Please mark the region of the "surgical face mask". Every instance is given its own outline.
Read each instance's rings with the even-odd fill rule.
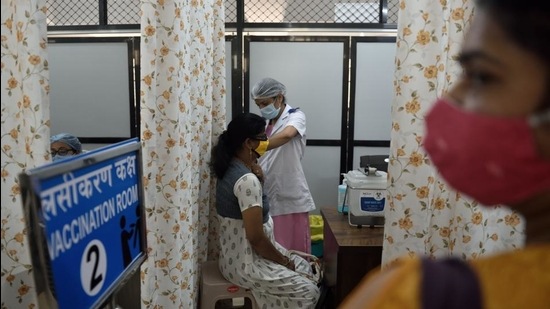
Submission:
[[[64,148],[62,147],[58,149],[51,149],[52,157],[52,161],[57,161],[61,160],[66,159],[76,154],[76,152],[74,149]]]
[[[263,156],[266,152],[269,144],[269,140],[264,140],[266,141],[260,141],[259,145],[254,151],[258,157],[259,157]]]
[[[546,114],[528,118],[507,118],[483,115],[471,112],[454,105],[444,99],[439,99],[426,116],[426,135],[424,141],[424,147],[433,163],[445,180],[455,189],[475,199],[485,205],[495,205],[499,204],[512,205],[550,189],[550,160],[543,158],[538,152],[531,128],[549,120]]]
[[[260,111],[263,117],[266,119],[270,120],[275,118],[279,114],[280,108],[281,107],[277,108],[274,107],[274,103],[272,103],[260,109]]]
[[[66,159],[70,157],[72,155],[65,155],[57,154],[52,157],[52,161],[54,162]]]

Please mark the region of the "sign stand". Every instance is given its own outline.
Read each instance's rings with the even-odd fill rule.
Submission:
[[[116,307],[114,294],[146,260],[146,235],[141,168],[141,145],[135,138],[30,170],[19,175],[23,205],[29,237],[33,273],[37,287],[39,308],[87,308],[98,309],[107,306]]]

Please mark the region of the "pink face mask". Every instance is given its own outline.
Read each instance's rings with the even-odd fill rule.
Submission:
[[[443,178],[455,189],[475,199],[485,205],[491,205],[502,204],[509,205],[519,202],[544,191],[550,190],[550,160],[542,158],[537,151],[532,132],[532,125],[528,118],[511,118],[497,117],[478,114],[464,110],[443,99],[439,99],[429,112],[426,118],[426,128],[427,132],[424,141],[424,147]]]

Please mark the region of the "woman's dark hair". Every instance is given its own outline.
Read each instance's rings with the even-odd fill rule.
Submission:
[[[548,35],[550,32],[550,1],[546,0],[533,0],[524,2],[515,0],[476,0],[476,7],[488,13],[491,17],[510,37],[514,41],[524,49],[533,53],[544,62],[550,69],[550,44],[548,40]]]
[[[265,128],[265,121],[261,116],[251,113],[243,113],[235,117],[229,124],[227,130],[222,133],[219,137],[218,142],[212,149],[212,156],[210,166],[212,170],[218,178],[223,178],[228,168],[231,161],[244,142],[248,138],[253,138],[264,132]]]
[[[547,109],[550,105],[550,73],[550,43],[548,39],[548,33],[550,33],[550,0],[533,0],[525,2],[514,0],[476,0],[476,7],[488,13],[491,17],[503,30],[510,38],[525,50],[529,51],[543,62],[546,68],[546,81],[547,89],[545,97],[539,110]]]

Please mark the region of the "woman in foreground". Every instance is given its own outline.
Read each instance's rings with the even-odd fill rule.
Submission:
[[[547,36],[550,31],[550,0],[537,0],[524,4],[511,0],[478,0],[474,20],[464,42],[459,60],[465,73],[447,94],[436,102],[426,118],[425,149],[443,178],[454,188],[486,205],[504,204],[522,214],[526,222],[526,245],[523,249],[482,258],[467,262],[452,258],[435,261],[424,259],[404,261],[380,273],[369,274],[356,288],[342,304],[341,308],[541,308],[550,308],[550,43]]]

